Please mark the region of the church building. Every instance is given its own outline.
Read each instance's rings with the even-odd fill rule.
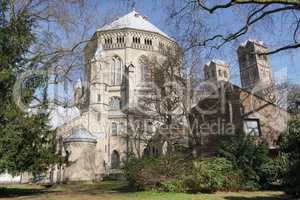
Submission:
[[[144,83],[148,82],[151,69],[140,60],[145,56],[155,56],[164,60],[166,53],[166,49],[174,49],[178,47],[176,41],[150,23],[148,18],[134,11],[128,14],[98,29],[87,44],[84,50],[85,56],[85,68],[86,82],[78,81],[75,85],[75,94],[74,98],[76,105],[80,110],[80,115],[59,127],[57,131],[60,143],[58,148],[66,158],[67,163],[62,166],[58,166],[52,176],[54,181],[83,181],[100,180],[107,175],[120,174],[123,161],[125,160],[129,151],[142,156],[146,149],[146,145],[137,138],[132,140],[127,136],[131,132],[129,123],[142,116],[134,112],[138,102],[138,95]],[[217,83],[219,89],[224,88],[226,96],[221,96],[213,100],[207,100],[195,102],[191,115],[194,120],[201,124],[203,119],[211,124],[218,121],[234,124],[233,134],[245,133],[255,136],[260,136],[268,142],[270,148],[275,148],[279,133],[282,129],[273,127],[269,122],[274,113],[278,114],[277,118],[285,124],[287,117],[287,113],[279,108],[276,104],[264,99],[261,92],[252,93],[256,83],[260,81],[272,82],[271,69],[266,55],[253,53],[256,51],[265,53],[268,49],[260,42],[250,40],[238,47],[238,57],[240,69],[242,88],[230,83],[230,76],[229,67],[225,62],[215,59],[206,64],[204,68],[204,76],[207,81]],[[223,109],[217,109],[213,115],[204,115],[194,108],[198,106],[204,108],[211,104],[215,104],[219,107],[220,102],[225,102]],[[203,140],[199,143],[192,144],[202,151],[209,152],[213,147],[207,138],[208,143]],[[151,149],[155,153],[159,153],[162,149]],[[252,107],[256,103],[260,108]],[[201,131],[197,128],[196,132]]]
[[[127,135],[129,127],[128,122],[140,117],[135,113],[131,112],[136,107],[138,92],[143,87],[143,83],[148,81],[149,71],[149,67],[141,62],[142,57],[150,55],[159,58],[164,58],[166,48],[173,48],[177,47],[176,42],[166,34],[150,23],[148,18],[139,14],[138,12],[134,11],[98,29],[86,46],[84,51],[85,55],[85,73],[88,80],[84,83],[78,81],[75,85],[75,95],[74,97],[76,105],[80,110],[81,115],[58,128],[58,134],[61,138],[61,147],[63,153],[67,158],[69,164],[58,169],[57,181],[79,181],[100,179],[104,176],[110,174],[119,173],[122,162],[126,157],[126,155],[129,150],[139,154],[143,154],[145,147],[143,143],[138,141],[129,141]]]

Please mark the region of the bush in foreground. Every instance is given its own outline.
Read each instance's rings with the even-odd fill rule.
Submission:
[[[220,190],[233,191],[240,190],[240,173],[235,171],[232,163],[224,158],[216,158],[200,161],[188,161],[179,156],[166,155],[158,158],[149,157],[138,159],[133,157],[127,161],[124,168],[127,179],[132,186],[140,190],[148,190],[152,189],[169,192],[206,192],[211,193]]]
[[[186,160],[182,157],[177,155],[168,154],[160,157],[145,157],[139,159],[131,155],[125,163],[124,168],[125,175],[130,185],[135,188],[139,190],[160,189],[162,188],[163,183],[170,181],[175,180],[184,173],[185,170],[188,170],[190,161]]]
[[[198,161],[194,161],[192,170],[178,180],[175,185],[182,192],[199,192],[210,193],[222,190],[231,191],[240,189],[240,176],[239,172],[234,170],[234,167],[232,163],[224,158],[213,158],[208,160]]]
[[[266,168],[270,169],[272,161],[268,156],[268,147],[264,144],[255,144],[254,138],[241,136],[236,137],[232,137],[225,139],[220,143],[218,155],[220,157],[224,157],[232,162],[236,170],[239,170],[242,174],[241,173],[242,179],[242,188],[246,190],[257,190],[264,186],[273,179],[273,174],[277,172],[266,173]]]
[[[287,172],[283,178],[283,185],[287,193],[297,196],[300,196],[300,142],[300,118],[292,120],[289,124],[289,127],[286,133],[287,134],[284,134],[280,143],[281,151],[287,158],[288,162]]]
[[[124,168],[127,179],[131,185],[138,189],[151,190],[153,189],[162,191],[173,192],[203,192],[210,193],[218,191],[255,190],[263,188],[267,185],[279,180],[282,176],[284,169],[283,160],[279,158],[273,160],[268,157],[268,150],[265,144],[256,144],[252,138],[246,137],[234,137],[223,141],[220,146],[218,157],[207,159],[206,160],[186,159],[178,155],[174,152],[160,157],[147,157],[140,159],[132,157],[127,161]]]

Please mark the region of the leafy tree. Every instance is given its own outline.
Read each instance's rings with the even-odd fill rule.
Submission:
[[[300,119],[298,118],[293,120],[289,123],[289,127],[286,134],[282,137],[280,144],[281,150],[287,157],[289,162],[287,172],[283,179],[283,181],[285,188],[287,192],[296,195],[300,196],[300,174],[299,170],[300,166]]]
[[[13,95],[21,95],[21,99],[26,103],[31,103],[33,94],[45,81],[45,77],[33,77],[32,79],[22,82],[22,91],[18,94],[13,93],[14,86],[20,73],[37,67],[38,56],[31,59],[27,57],[30,48],[35,39],[32,33],[33,22],[26,9],[19,10],[16,14],[12,7],[13,1],[1,1],[0,10],[0,89],[1,93],[0,98],[1,103],[0,106],[0,172],[6,171],[15,175],[24,172],[31,172],[35,174],[43,172],[48,169],[50,165],[56,161],[55,138],[54,132],[49,130],[48,121],[48,114],[44,113],[35,115],[26,113],[17,106],[14,101]],[[42,107],[37,109],[41,109],[46,107],[46,101],[44,101]],[[44,93],[45,99],[46,99],[46,93]]]
[[[255,189],[261,184],[264,179],[262,176],[264,171],[264,164],[269,161],[267,145],[263,144],[256,144],[253,138],[241,136],[231,137],[220,142],[220,146],[218,154],[222,157],[226,158],[232,162],[236,168],[242,171],[244,182],[244,187],[248,189]]]

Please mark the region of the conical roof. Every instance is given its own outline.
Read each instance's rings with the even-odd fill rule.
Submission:
[[[134,11],[132,11],[126,15],[120,18],[119,18],[111,23],[104,26],[98,29],[98,31],[113,30],[121,29],[125,28],[129,28],[147,31],[158,33],[170,39],[171,39],[167,34],[163,32],[154,25],[153,24],[149,22],[148,18],[144,16],[141,16],[138,12]]]
[[[64,141],[67,142],[90,142],[95,143],[97,142],[95,137],[87,130],[84,128],[75,128],[77,129],[73,129],[71,134],[66,138],[65,139]]]

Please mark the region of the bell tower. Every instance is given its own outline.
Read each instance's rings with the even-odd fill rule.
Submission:
[[[251,90],[260,82],[270,85],[272,83],[271,66],[267,55],[263,54],[268,52],[268,48],[261,41],[249,40],[239,46],[237,51],[240,71],[241,80],[241,84],[244,89]]]
[[[268,49],[263,42],[254,40],[248,40],[239,46],[237,50],[240,72],[241,82],[242,88],[252,92],[261,97],[265,99],[270,101],[274,101],[274,97],[275,97],[273,88],[272,73],[271,67],[268,56],[264,53],[268,53]]]
[[[213,59],[215,60],[212,60],[206,64],[205,64],[204,68],[205,80],[212,81],[224,81],[228,82],[229,80],[229,68],[227,64],[221,60]]]

